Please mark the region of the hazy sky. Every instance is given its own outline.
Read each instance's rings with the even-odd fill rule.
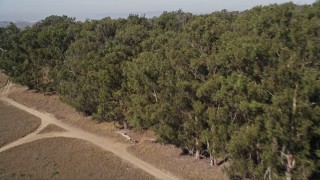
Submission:
[[[164,11],[172,11],[181,9],[184,11],[195,13],[206,13],[224,9],[231,10],[243,10],[248,9],[254,6],[288,2],[288,0],[0,0],[0,20],[17,21],[15,20],[38,21],[50,15],[67,15],[71,17],[75,17],[79,20],[83,20],[87,18],[92,19],[99,19],[103,17],[110,16],[115,18],[120,17],[126,17],[129,13],[140,14],[146,14],[147,17],[157,15]],[[310,4],[316,1],[314,0],[294,0],[293,2],[300,4]]]

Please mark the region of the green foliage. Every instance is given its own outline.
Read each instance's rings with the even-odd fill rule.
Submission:
[[[65,53],[76,37],[79,30],[80,24],[75,23],[74,19],[63,16],[50,16],[31,27],[19,32],[16,27],[13,29],[13,25],[7,26],[5,36],[9,40],[5,40],[7,51],[2,58],[3,64],[2,69],[3,69],[18,82],[29,87],[29,88],[36,89],[43,92],[56,90],[59,81],[56,76],[58,73],[65,60]]]
[[[194,15],[180,11],[165,12],[159,17],[149,19],[132,14],[126,19],[114,19],[88,20],[81,23],[65,16],[51,16],[31,27],[21,31],[12,24],[6,28],[0,28],[0,47],[8,51],[1,51],[0,67],[16,81],[43,92],[56,89],[62,99],[80,111],[100,121],[115,121],[122,126],[140,129],[154,129],[160,142],[172,143],[193,153],[207,155],[214,163],[219,158],[228,159],[227,172],[230,178],[253,179],[273,178],[278,179],[293,177],[299,179],[318,178],[320,165],[320,29],[320,14],[319,1],[312,5],[297,5],[289,3],[259,7],[243,12],[231,12],[223,11],[205,15]]]

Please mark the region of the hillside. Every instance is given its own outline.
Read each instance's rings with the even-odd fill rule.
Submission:
[[[32,22],[20,21],[16,21],[14,22],[13,22],[19,29],[23,29],[27,27],[31,27],[34,23]],[[7,27],[11,22],[9,21],[0,21],[0,27]]]

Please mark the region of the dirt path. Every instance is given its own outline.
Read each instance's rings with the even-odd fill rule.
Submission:
[[[1,100],[29,113],[41,119],[41,125],[33,132],[24,137],[5,146],[0,148],[0,153],[4,151],[20,145],[44,138],[60,137],[64,137],[73,138],[84,140],[92,143],[98,146],[107,151],[111,152],[126,161],[131,163],[137,167],[152,175],[158,179],[167,179],[165,180],[174,179],[179,179],[173,175],[168,172],[164,172],[147,163],[128,153],[126,149],[129,146],[121,143],[114,142],[114,140],[110,138],[104,137],[91,133],[85,131],[79,128],[71,126],[60,121],[56,119],[53,115],[46,113],[40,112],[31,108],[27,107],[8,98],[7,95],[9,94],[12,83],[8,81],[6,86],[1,90],[0,100]],[[37,134],[42,130],[51,123],[62,128],[66,130],[66,132],[61,132],[45,134]]]

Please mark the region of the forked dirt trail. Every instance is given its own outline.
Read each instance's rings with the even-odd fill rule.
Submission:
[[[129,146],[124,144],[115,142],[112,138],[104,137],[91,133],[87,132],[79,128],[71,126],[60,121],[56,119],[53,115],[46,113],[40,112],[31,108],[27,107],[8,98],[7,96],[10,90],[12,83],[8,81],[6,86],[0,90],[0,100],[10,104],[35,116],[41,119],[41,124],[35,131],[20,139],[4,146],[0,148],[0,153],[4,151],[26,143],[45,138],[59,137],[63,137],[74,138],[87,141],[92,143],[100,147],[104,150],[111,152],[122,159],[126,161],[131,163],[137,167],[152,175],[158,179],[167,179],[165,180],[174,179],[179,179],[172,174],[168,172],[164,172],[156,168],[150,164],[143,161],[128,153],[126,149]],[[50,124],[53,124],[66,130],[66,132],[59,132],[43,134],[37,134],[42,130]]]

